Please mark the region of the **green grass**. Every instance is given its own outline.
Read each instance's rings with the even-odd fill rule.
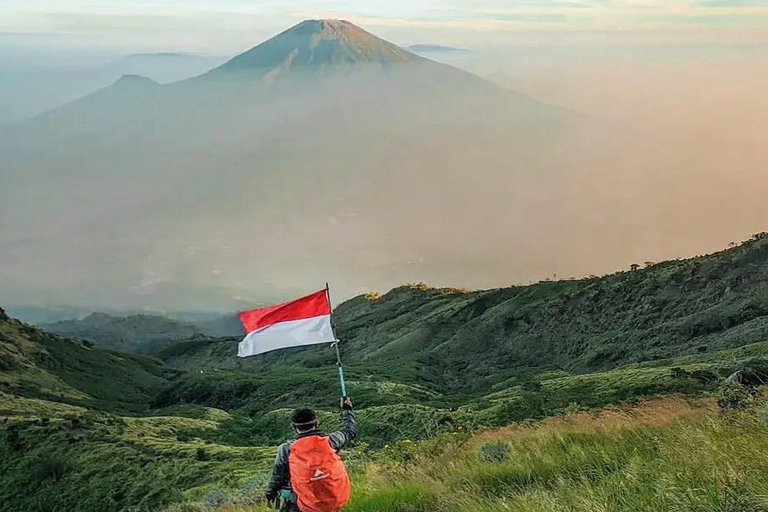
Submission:
[[[0,391],[19,396],[42,399],[102,410],[137,413],[146,412],[151,397],[156,395],[178,371],[167,367],[158,359],[103,350],[61,337],[9,319],[0,321]]]
[[[168,503],[205,494],[209,489],[229,484],[234,485],[260,472],[267,472],[274,456],[274,449],[263,447],[238,447],[212,442],[220,423],[211,420],[171,417],[126,418],[105,413],[85,412],[70,410],[52,410],[42,401],[36,401],[38,419],[30,419],[30,412],[3,419],[0,442],[0,511],[60,511],[153,510]],[[50,476],[50,467],[61,467],[60,475]]]
[[[615,512],[760,512],[768,510],[768,428],[761,418],[766,400],[750,398],[743,409],[721,413],[711,399],[686,400],[678,398],[656,399],[623,408],[612,407],[596,413],[578,413],[471,434],[445,434],[421,443],[402,443],[364,454],[352,467],[353,496],[345,511],[354,512]],[[169,512],[194,512],[206,510],[199,501],[168,508]],[[262,505],[226,508],[234,512],[263,512],[268,510]]]
[[[526,426],[485,433],[466,440],[444,441],[441,454],[433,455],[429,444],[406,462],[391,461],[377,467],[359,484],[350,510],[393,511],[518,511],[522,512],[671,511],[731,512],[768,510],[768,428],[758,420],[757,403],[748,410],[721,417],[705,403],[693,405],[676,400],[654,402],[624,411],[609,411],[599,416],[579,414]],[[487,462],[478,456],[481,447],[488,443],[505,443],[510,449],[505,461]],[[408,496],[398,501],[397,496]]]

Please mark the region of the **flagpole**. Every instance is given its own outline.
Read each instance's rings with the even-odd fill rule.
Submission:
[[[329,285],[326,281],[326,294],[328,302],[329,308],[331,311],[331,328],[333,333],[334,339],[333,345],[335,349],[337,360],[338,371],[340,383],[341,388],[342,398],[346,398],[347,396],[346,388],[343,370],[342,362],[340,357],[339,344],[339,340],[336,335],[333,322],[333,316],[330,293]]]

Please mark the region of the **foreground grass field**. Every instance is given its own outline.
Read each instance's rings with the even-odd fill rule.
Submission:
[[[768,430],[763,417],[764,400],[742,396],[732,404],[736,408],[721,411],[714,399],[687,400],[680,398],[656,399],[625,408],[608,408],[596,413],[579,412],[541,421],[470,435],[447,435],[422,443],[402,442],[371,454],[354,472],[354,497],[345,512],[419,512],[480,511],[602,512],[616,511],[759,512],[768,510]],[[205,506],[189,503],[166,509],[175,512],[210,510]],[[240,512],[267,511],[265,507],[231,508],[222,503],[220,508]]]
[[[437,454],[422,451],[413,460],[394,466],[378,466],[367,474],[349,511],[442,511],[455,510],[478,511],[678,511],[727,512],[768,510],[768,431],[760,420],[757,403],[747,410],[720,415],[709,401],[690,403],[674,398],[646,403],[628,410],[608,409],[597,415],[579,413],[523,427],[508,428],[445,444]]]
[[[630,364],[601,372],[579,373],[542,368],[525,372],[492,386],[490,393],[444,397],[425,388],[351,374],[349,388],[356,401],[360,435],[354,448],[344,452],[356,488],[348,511],[452,511],[539,510],[546,511],[671,510],[751,512],[766,511],[766,429],[761,418],[764,405],[751,386],[768,381],[768,341],[721,350],[698,350],[693,354]],[[330,431],[338,425],[336,377],[328,370],[328,382],[309,379],[323,370],[290,376],[307,382],[296,388],[281,376],[215,370],[193,373],[167,367],[155,359],[111,352],[49,334],[6,317],[0,327],[0,512],[155,512],[166,509],[177,512],[226,510],[256,512],[264,509],[263,490],[278,443],[290,437],[290,408],[302,404],[318,407],[324,427]],[[736,377],[746,379],[744,388],[732,383]]]

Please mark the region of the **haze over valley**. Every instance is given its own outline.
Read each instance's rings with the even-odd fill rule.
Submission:
[[[395,32],[401,44],[434,49],[414,54],[350,24],[307,22],[236,58],[184,51],[142,52],[106,59],[113,77],[80,81],[81,99],[3,128],[2,212],[0,271],[7,299],[17,305],[64,305],[105,310],[230,311],[251,303],[279,299],[316,287],[319,275],[333,283],[338,299],[411,281],[479,288],[611,272],[639,263],[710,252],[764,230],[768,215],[763,167],[767,150],[762,142],[768,107],[760,91],[767,83],[768,50],[756,43],[683,40],[661,44],[609,35],[603,45],[574,34],[545,44],[522,34],[517,46],[454,44],[469,51],[437,51],[421,37]],[[52,75],[66,69],[48,64]]]

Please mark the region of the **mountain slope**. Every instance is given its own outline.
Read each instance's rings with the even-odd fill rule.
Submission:
[[[183,309],[202,309],[191,301],[200,296],[234,308],[234,296],[248,302],[280,282],[279,294],[304,288],[310,269],[344,283],[348,292],[371,280],[374,287],[439,273],[447,280],[469,268],[475,277],[493,282],[518,259],[522,217],[555,211],[557,190],[571,190],[573,177],[586,179],[571,169],[545,164],[571,135],[575,116],[451,67],[415,55],[342,22],[306,22],[237,57],[207,75],[165,85],[130,76],[108,88],[0,134],[0,155],[5,165],[0,177],[0,216],[6,221],[0,235],[0,275],[10,296],[21,302],[53,301],[70,304],[75,296],[101,302],[128,294],[124,309],[145,305],[148,298]],[[51,274],[64,259],[71,265],[69,280],[54,279]],[[464,238],[462,255],[453,252],[455,238]],[[531,192],[546,188],[548,200]],[[286,238],[283,233],[302,233],[302,237]],[[35,258],[34,271],[24,263]],[[282,244],[267,243],[279,236]]]
[[[344,303],[335,310],[335,321],[345,363],[376,376],[424,386],[440,393],[484,393],[524,382],[539,373],[588,373],[644,361],[731,348],[768,339],[768,236],[760,235],[741,246],[707,256],[656,264],[643,269],[583,280],[544,282],[535,285],[474,292],[449,289],[431,289],[421,285],[398,288],[373,301],[361,296]],[[257,370],[304,367],[312,368],[332,364],[333,354],[321,348],[309,348],[238,360],[234,356],[237,339],[220,339],[178,344],[159,353],[167,361],[188,367],[253,368]]]
[[[418,56],[373,35],[348,21],[338,20],[306,20],[259,45],[237,56],[205,75],[209,78],[221,77],[233,72],[248,75],[252,78],[265,78],[274,79],[281,75],[288,75],[299,70],[307,72],[339,74],[357,66],[374,66],[378,68],[386,68],[396,65],[416,62],[421,60]]]
[[[31,327],[9,317],[0,309],[0,389],[4,392],[23,397],[41,398],[105,410],[126,411],[141,411],[146,409],[151,397],[167,384],[167,377],[178,373],[166,368],[159,360],[136,355],[106,351]]]

